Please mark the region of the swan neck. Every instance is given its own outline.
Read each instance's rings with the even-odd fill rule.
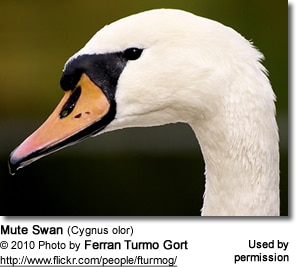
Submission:
[[[242,111],[235,112],[222,110],[217,114],[206,121],[194,121],[191,125],[200,144],[205,163],[205,168],[206,184],[202,211],[202,215],[213,216],[211,215],[238,216],[263,216],[268,215],[279,216],[279,158],[277,125],[273,111],[264,113],[265,117],[262,121],[260,112],[242,113]],[[243,118],[239,116],[241,112]]]

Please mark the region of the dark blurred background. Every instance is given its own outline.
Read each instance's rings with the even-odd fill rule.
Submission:
[[[57,104],[63,94],[59,86],[59,81],[65,61],[88,41],[92,35],[106,24],[125,16],[149,9],[165,7],[183,9],[218,21],[233,28],[250,40],[265,54],[266,59],[264,63],[270,74],[270,79],[277,97],[277,118],[280,130],[281,174],[281,215],[288,215],[288,7],[286,1],[275,1],[205,0],[198,1],[192,0],[154,0],[133,1],[123,0],[91,1],[66,1],[0,0],[0,32],[1,36],[0,49],[0,177],[1,215],[165,215],[199,216],[202,205],[202,197],[204,190],[204,169],[202,157],[196,138],[188,125],[180,124],[149,128],[123,130],[102,135],[44,158],[20,171],[14,177],[8,174],[7,159],[11,151],[45,120]]]

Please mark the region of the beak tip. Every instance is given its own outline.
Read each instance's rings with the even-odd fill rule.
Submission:
[[[8,165],[9,174],[13,176],[13,174],[14,176],[17,170],[17,168],[10,160],[9,158]]]
[[[43,156],[37,156],[33,153],[26,155],[28,154],[22,155],[24,154],[18,155],[21,153],[18,153],[18,148],[12,152],[9,157],[8,162],[8,169],[11,176],[15,175],[18,170],[30,164],[38,159],[42,157]]]
[[[12,174],[12,176],[16,174],[16,171],[20,168],[20,164],[21,160],[20,159],[13,156],[13,153],[12,153],[9,158],[8,161],[8,169],[11,176]]]
[[[15,175],[17,171],[18,170],[33,162],[35,157],[31,156],[34,155],[35,150],[33,149],[30,141],[30,137],[23,142],[23,143],[13,150],[9,156],[8,161],[8,168],[10,175]]]

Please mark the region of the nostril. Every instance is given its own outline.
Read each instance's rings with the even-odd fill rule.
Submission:
[[[92,112],[88,111],[84,113],[87,115],[90,115],[91,113]]]
[[[81,88],[79,85],[78,87],[74,89],[66,103],[64,105],[59,115],[60,117],[60,119],[62,119],[68,116],[73,110],[74,109],[77,102],[81,94]]]

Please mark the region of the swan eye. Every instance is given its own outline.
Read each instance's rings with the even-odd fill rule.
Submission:
[[[143,49],[137,48],[129,48],[124,51],[124,57],[128,60],[135,60],[139,58],[141,56]]]

